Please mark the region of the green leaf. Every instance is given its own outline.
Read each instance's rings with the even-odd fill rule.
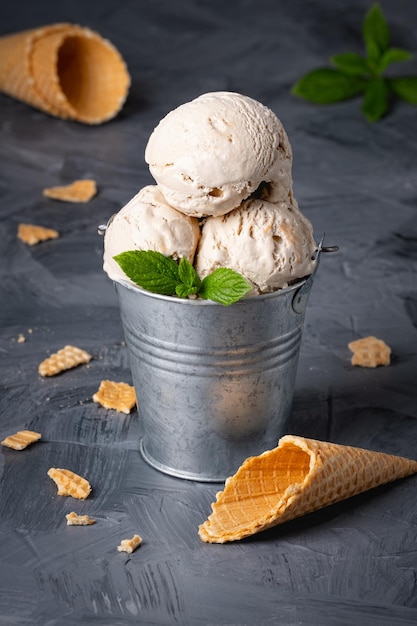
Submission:
[[[381,74],[387,67],[393,63],[398,62],[402,62],[411,59],[413,55],[405,49],[395,48],[389,48],[382,56],[378,65],[378,69]]]
[[[348,99],[363,91],[365,86],[365,79],[357,76],[347,75],[337,69],[329,68],[320,68],[310,72],[300,79],[292,88],[292,93],[313,102],[321,104],[328,104]]]
[[[401,48],[390,47],[390,30],[379,3],[374,3],[364,16],[362,27],[362,32],[367,54],[366,59],[353,52],[334,55],[330,59],[335,68],[321,68],[311,71],[294,84],[291,90],[293,94],[319,104],[329,104],[350,98],[362,92],[364,96],[362,110],[367,119],[372,122],[381,118],[388,110],[388,98],[390,90],[399,97],[412,104],[417,104],[417,77],[409,77],[389,78],[384,75],[385,70],[393,63],[409,60],[413,56],[410,52]]]
[[[362,33],[367,52],[368,60],[372,63],[377,64],[384,52],[386,52],[389,46],[390,40],[390,35],[389,28],[379,4],[375,3],[368,11],[364,17]]]
[[[153,293],[172,296],[176,295],[180,298],[185,298],[190,295],[197,294],[206,299],[210,299],[225,305],[229,305],[239,300],[252,289],[251,285],[239,274],[228,268],[220,268],[208,275],[202,282],[191,263],[183,257],[179,264],[171,257],[167,257],[159,252],[148,250],[136,250],[121,253],[113,257],[127,276],[137,285]]]
[[[196,294],[198,290],[198,287],[194,287],[181,283],[176,286],[175,292],[176,294],[179,298],[185,298],[192,294]]]
[[[355,53],[343,53],[331,57],[330,60],[339,70],[346,74],[356,76],[360,76],[369,73],[369,68],[367,63],[365,59],[361,56]]]
[[[368,82],[366,87],[364,101],[362,107],[362,111],[366,117],[370,122],[374,122],[381,118],[386,112],[388,107],[387,88],[386,81],[381,77],[372,77]]]
[[[173,259],[155,251],[149,250],[145,251],[141,250],[123,252],[113,257],[120,266],[126,275],[137,285],[151,292],[166,295],[172,295],[176,293],[176,287],[180,282],[178,265]]]
[[[235,303],[247,294],[252,288],[250,284],[238,273],[228,268],[219,268],[203,279],[199,293],[200,297],[218,302],[226,306]]]
[[[411,104],[417,104],[417,77],[400,77],[398,78],[393,78],[389,79],[389,86],[391,89],[397,96]]]
[[[185,285],[196,291],[190,291],[190,293],[196,293],[201,285],[201,281],[199,277],[192,264],[184,257],[183,257],[180,262],[178,270],[180,281]]]

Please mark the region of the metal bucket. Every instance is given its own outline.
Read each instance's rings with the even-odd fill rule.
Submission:
[[[244,459],[276,446],[279,438],[285,433],[291,408],[306,305],[313,281],[313,275],[293,286],[268,294],[246,298],[228,307],[210,301],[183,299],[152,294],[128,283],[115,283],[118,295],[126,342],[129,350],[132,375],[138,401],[139,416],[143,423],[144,435],[140,445],[141,453],[149,464],[161,471],[174,476],[198,481],[213,482],[222,481],[235,472]]]

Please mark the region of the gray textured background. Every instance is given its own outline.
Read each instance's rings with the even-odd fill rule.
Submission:
[[[368,1],[194,0],[31,2],[27,0],[0,4],[0,35],[58,21],[76,22],[99,31],[118,47],[130,67],[133,83],[127,104],[117,119],[96,129],[56,119],[0,95],[0,439],[24,427],[41,431],[43,441],[20,453],[4,448],[0,452],[0,623],[8,626],[93,624],[276,625],[409,625],[417,623],[416,476],[383,487],[241,542],[222,546],[201,543],[196,529],[209,513],[218,485],[199,484],[168,477],[146,466],[137,451],[142,427],[135,411],[129,417],[102,409],[90,400],[103,378],[131,381],[114,288],[101,271],[102,242],[96,228],[151,179],[142,155],[150,132],[168,110],[208,90],[235,90],[262,101],[277,113],[287,130],[294,152],[294,189],[301,208],[313,223],[318,239],[325,230],[328,244],[338,243],[341,253],[323,258],[308,307],[290,430],[295,433],[417,458],[417,247],[416,108],[396,101],[388,118],[372,126],[362,118],[359,99],[329,107],[311,105],[290,95],[290,85],[309,69],[325,64],[330,54],[361,49],[360,25]],[[373,370],[351,368],[347,342],[372,333],[386,340],[393,349],[392,366]],[[381,2],[392,29],[393,43],[417,51],[416,4],[411,0]],[[89,365],[44,380],[36,373],[39,361],[68,342],[81,346],[95,356]],[[84,503],[59,497],[46,472],[50,466],[69,467],[88,477],[95,491]],[[100,192],[88,205],[57,203],[42,196],[43,187],[68,183],[79,177],[94,177]],[[62,238],[30,248],[15,238],[18,222],[45,224],[60,231]],[[64,515],[74,508],[97,518],[96,525],[86,528],[67,527]],[[144,536],[143,546],[131,556],[116,551],[119,540],[136,532]],[[400,68],[417,75],[417,64],[413,61]],[[20,332],[27,337],[25,344],[16,342]]]

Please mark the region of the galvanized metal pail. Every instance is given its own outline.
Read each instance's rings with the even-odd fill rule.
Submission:
[[[130,357],[131,370],[138,401],[139,418],[143,421],[144,435],[140,445],[142,455],[150,465],[173,476],[199,481],[213,482],[222,481],[234,473],[246,457],[258,454],[277,445],[278,439],[285,433],[291,408],[306,305],[314,277],[313,275],[297,284],[269,294],[246,298],[228,307],[210,301],[183,299],[152,294],[126,282],[115,283],[120,303],[121,316]]]

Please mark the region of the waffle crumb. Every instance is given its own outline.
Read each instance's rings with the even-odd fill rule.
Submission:
[[[93,401],[98,403],[106,409],[112,409],[122,413],[129,414],[131,410],[136,404],[136,396],[134,387],[126,383],[103,380],[98,390],[93,396]]]
[[[120,544],[117,548],[119,552],[124,552],[131,553],[135,551],[141,544],[142,542],[142,538],[137,534],[136,534],[130,539],[123,539]]]
[[[351,359],[351,365],[363,367],[374,368],[381,365],[386,366],[390,364],[391,348],[383,341],[373,336],[370,336],[350,342],[347,347],[353,352]]]
[[[67,525],[83,526],[87,525],[91,525],[97,522],[95,520],[91,518],[87,515],[79,515],[74,512],[74,511],[66,515],[67,523]]]
[[[88,202],[97,194],[97,186],[95,181],[90,179],[86,179],[82,180],[77,180],[68,185],[51,187],[43,189],[43,195],[49,198],[62,201],[84,203]]]
[[[55,482],[58,488],[58,495],[65,496],[70,496],[79,499],[86,499],[89,495],[91,491],[91,487],[88,481],[84,478],[67,469],[54,468],[50,468],[47,473],[50,478]]]
[[[17,237],[26,244],[31,246],[50,239],[55,239],[59,237],[59,232],[53,229],[37,225],[24,223],[20,223],[18,226]]]
[[[1,443],[3,445],[7,447],[11,448],[15,450],[23,450],[29,445],[33,443],[41,438],[41,434],[33,431],[27,430],[23,430],[16,433],[5,438]]]
[[[65,370],[74,368],[81,364],[88,363],[92,357],[89,353],[75,346],[68,345],[52,355],[40,363],[38,370],[40,375],[45,377],[49,376],[53,376]]]

